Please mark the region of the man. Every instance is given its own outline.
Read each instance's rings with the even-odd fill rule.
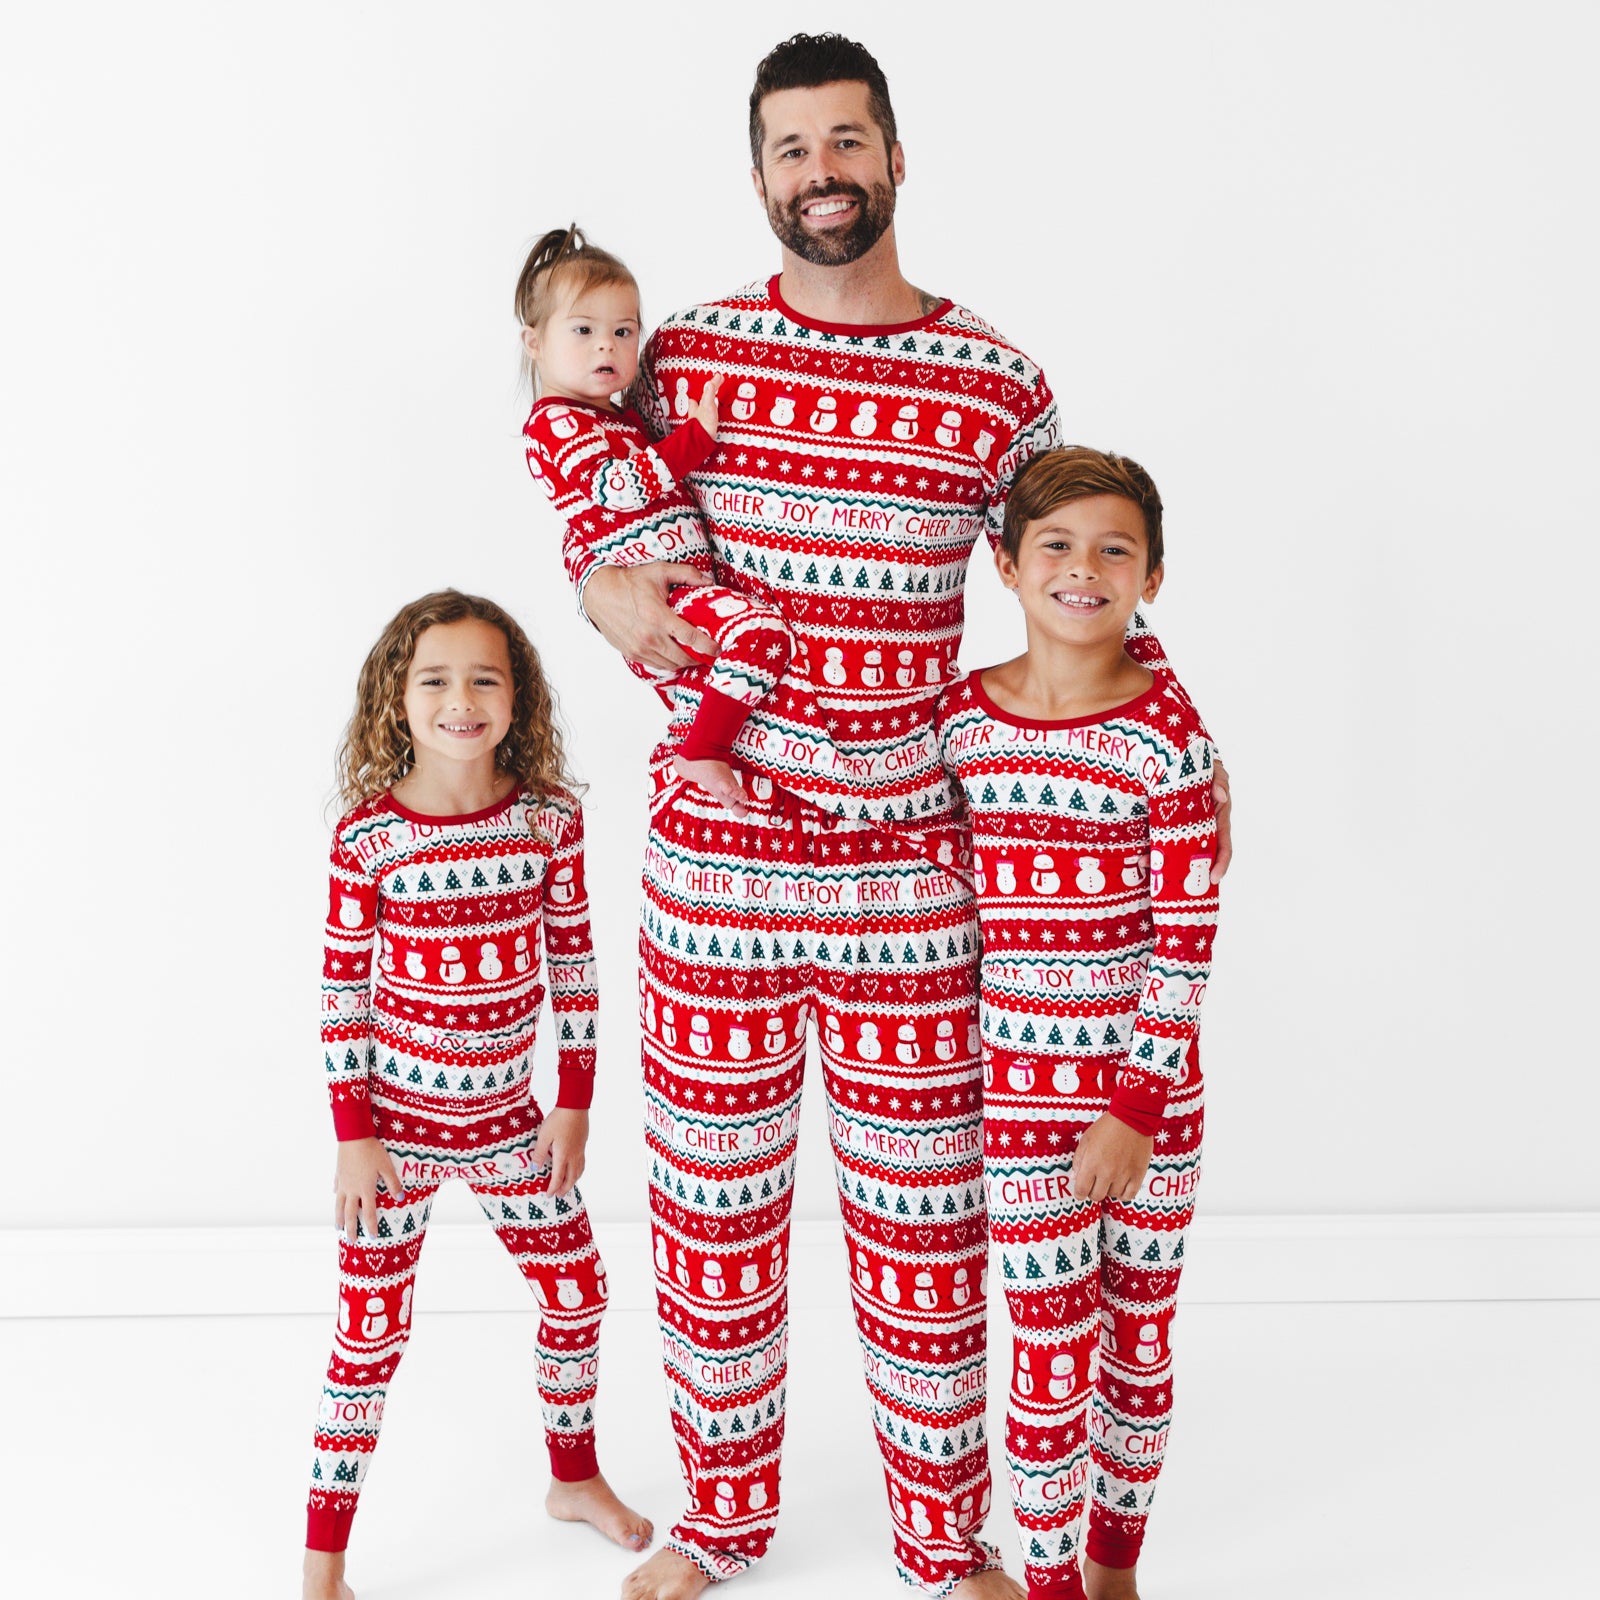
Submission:
[[[931,736],[933,702],[956,667],[966,566],[979,529],[998,538],[1009,481],[1026,459],[1058,441],[1055,405],[1040,370],[977,316],[909,283],[900,271],[892,219],[905,165],[882,72],[867,50],[835,35],[794,37],[762,61],[751,98],[752,180],[782,247],[782,271],[768,282],[670,318],[652,339],[639,385],[647,423],[666,433],[712,377],[722,377],[718,449],[691,478],[723,577],[781,609],[800,641],[785,682],[751,714],[733,749],[749,775],[751,814],[739,817],[673,775],[671,742],[657,751],[641,942],[654,1249],[674,1425],[692,1503],[662,1549],[624,1583],[624,1600],[685,1600],[761,1557],[774,1527],[786,1364],[785,1272],[800,1085],[808,1020],[817,1026],[853,1298],[904,1578],[933,1596],[1019,1600],[1023,1593],[977,1536],[990,1498],[984,1420],[984,1224],[976,986],[977,936],[965,834]],[[677,668],[710,646],[665,604],[668,586],[700,576],[673,564],[620,570],[568,559],[588,617],[627,658]],[[1148,634],[1131,645],[1147,662],[1160,656]]]

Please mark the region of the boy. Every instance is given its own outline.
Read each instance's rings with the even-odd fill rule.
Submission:
[[[1213,749],[1198,714],[1167,669],[1141,666],[1124,647],[1139,600],[1153,601],[1163,581],[1161,499],[1147,472],[1128,459],[1080,448],[1043,451],[1016,475],[995,564],[1023,607],[1026,653],[947,688],[935,721],[943,761],[968,801],[983,949],[981,976],[985,1188],[1015,1332],[1006,1446],[1031,1600],[1131,1600],[1144,1525],[1165,1446],[1171,1406],[1169,1329],[1199,1168],[1203,1094],[1194,1039],[1215,929]],[[1078,1523],[1092,1490],[1085,1564],[1078,1570]]]

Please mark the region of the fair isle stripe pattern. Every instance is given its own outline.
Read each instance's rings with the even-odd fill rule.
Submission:
[[[319,1405],[309,1492],[307,1546],[319,1550],[343,1550],[381,1428],[388,1388],[413,1328],[415,1272],[438,1184],[409,1180],[402,1197],[380,1193],[377,1235],[360,1232],[353,1243],[341,1233],[339,1306],[333,1348]],[[535,1129],[497,1159],[506,1177],[466,1179],[490,1223],[531,1287],[541,1313],[534,1357],[546,1442],[554,1476],[571,1481],[595,1474],[594,1417],[599,1323],[608,1297],[605,1272],[594,1245],[588,1214],[576,1188],[563,1198],[548,1193],[548,1174],[533,1167]]]
[[[990,1106],[1023,1108],[1048,1071],[1043,1090],[1087,1107],[1108,1098],[1117,1116],[1151,1135],[1182,1072],[1207,982],[1218,903],[1209,873],[1216,855],[1211,743],[1185,692],[1162,672],[1141,699],[1098,717],[1039,727],[1002,712],[983,694],[979,674],[950,687],[941,703],[936,729],[944,761],[961,786],[972,819],[975,885],[984,932],[981,997],[985,1043],[1018,1057],[986,1090]]]
[[[1029,456],[1058,442],[1055,402],[1040,370],[982,319],[950,303],[912,325],[893,329],[832,327],[800,318],[776,300],[776,279],[670,317],[650,340],[638,387],[644,424],[659,439],[682,425],[707,378],[724,375],[717,447],[685,480],[701,509],[721,580],[771,602],[790,621],[801,644],[787,679],[751,716],[735,745],[735,756],[752,771],[832,814],[909,830],[950,813],[952,795],[928,732],[936,696],[952,675],[962,632],[965,570],[979,532],[997,539],[1010,480]]]
[[[827,818],[779,794],[741,822],[683,788],[660,811],[647,850],[642,938],[644,1062],[654,1256],[673,1421],[692,1501],[669,1541],[717,1580],[738,1573],[765,1552],[777,1517],[779,1452],[787,1379],[786,1269],[806,1031],[815,1020],[857,1325],[904,1577],[935,1595],[994,1558],[977,1537],[989,1496],[984,1409],[985,1225],[982,1198],[975,925],[968,886],[873,826]]]
[[[623,567],[660,560],[689,562],[710,575],[713,563],[694,503],[680,486],[665,453],[653,447],[636,412],[613,413],[572,400],[543,399],[535,403],[524,426],[525,458],[531,475],[550,496],[567,526],[562,542],[568,574],[576,585],[599,563]],[[710,440],[697,428],[696,450],[687,449],[687,435],[678,435],[680,467],[686,470],[709,450]]]
[[[587,1107],[592,1096],[597,992],[584,877],[582,814],[575,800],[515,794],[484,813],[460,819],[410,816],[385,794],[366,801],[339,822],[332,842],[321,1027],[325,1072],[339,1138],[381,1136],[397,1157],[460,1163],[464,1173],[496,1151],[519,1142],[537,1117],[530,1098],[531,1055],[541,1001],[540,960],[545,959],[558,1045],[560,1106]]]

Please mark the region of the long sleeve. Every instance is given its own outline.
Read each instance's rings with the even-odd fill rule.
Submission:
[[[1213,748],[1204,732],[1194,731],[1150,795],[1150,902],[1154,940],[1125,1067],[1109,1105],[1110,1112],[1145,1135],[1154,1134],[1195,1032],[1208,979],[1217,921],[1218,895],[1209,875],[1216,853],[1216,825],[1211,791]]]
[[[598,995],[584,867],[584,829],[581,809],[575,805],[546,868],[543,915],[548,983],[558,1050],[558,1107],[584,1109],[591,1105],[595,1068]]]
[[[368,1059],[371,1018],[371,963],[378,903],[378,885],[337,831],[331,847],[322,990],[321,1034],[329,1096],[337,1139],[344,1141],[375,1136],[368,1091]]]
[[[629,542],[629,519],[659,508],[677,491],[681,478],[704,462],[716,443],[693,417],[657,445],[619,452],[600,415],[588,409],[551,401],[536,403],[524,427],[525,457],[531,475],[544,487],[564,519],[563,560],[574,587],[580,590],[597,563],[615,560],[616,553]],[[637,426],[637,419],[624,415],[624,420]]]
[[[1031,392],[1010,437],[996,461],[994,482],[989,492],[984,512],[985,532],[991,547],[998,547],[1003,530],[1005,508],[1012,484],[1018,472],[1032,457],[1061,443],[1059,418],[1054,398],[1043,372],[1038,371]]]

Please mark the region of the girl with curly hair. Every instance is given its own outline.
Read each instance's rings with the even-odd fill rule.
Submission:
[[[566,766],[553,697],[535,650],[516,621],[491,601],[449,590],[427,595],[400,610],[367,656],[338,763],[344,814],[332,841],[321,1030],[337,1149],[335,1222],[341,1230],[339,1315],[317,1421],[308,1513],[305,1594],[345,1598],[344,1554],[361,1484],[376,1444],[387,1388],[410,1335],[414,1270],[436,1189],[450,1177],[465,1180],[530,1284],[541,1310],[536,1367],[553,1478],[545,1505],[555,1518],[589,1522],[626,1549],[643,1549],[652,1525],[617,1499],[596,1464],[593,1417],[598,1329],[608,1287],[576,1181],[583,1171],[593,1081],[597,995],[584,880],[582,811]],[[544,965],[558,1037],[558,1094],[548,1115],[532,1099],[530,1078],[536,1024],[544,994]]]

